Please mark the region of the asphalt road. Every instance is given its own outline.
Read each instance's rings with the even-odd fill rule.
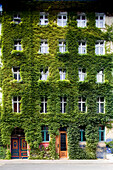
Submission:
[[[44,162],[38,162],[34,161],[33,163],[33,161],[29,162],[30,161],[26,162],[13,162],[9,161],[9,162],[0,161],[0,170],[113,170],[113,162],[107,162],[109,163],[102,161],[104,162],[96,162],[96,161],[92,163],[93,162],[88,161],[84,162],[86,161],[81,162],[83,161],[78,162],[80,161],[74,162],[75,161],[71,162],[69,161],[62,162],[58,161],[60,162],[50,162],[52,161]]]

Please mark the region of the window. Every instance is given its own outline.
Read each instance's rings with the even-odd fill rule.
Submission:
[[[47,40],[41,40],[41,43],[39,52],[43,54],[48,53],[49,53],[49,49],[48,45]]]
[[[14,79],[18,81],[21,80],[20,73],[20,67],[13,67],[12,70]]]
[[[60,12],[57,17],[57,24],[58,26],[62,26],[63,27],[67,25],[67,12]]]
[[[103,13],[96,13],[96,27],[101,28],[105,28],[105,14]]]
[[[42,126],[41,130],[42,136],[42,141],[45,142],[49,142],[50,140],[50,136],[48,132],[48,126]]]
[[[79,41],[78,53],[81,54],[86,54],[86,42],[84,41]]]
[[[18,25],[21,21],[21,19],[20,14],[15,14],[13,17],[13,21],[17,23]]]
[[[104,97],[98,97],[97,100],[97,113],[105,113],[105,107],[104,109],[105,103]]]
[[[41,108],[40,112],[43,113],[47,113],[47,98],[46,97],[42,97],[41,100]]]
[[[77,25],[78,27],[82,27],[82,28],[86,27],[86,21],[87,23],[86,18],[86,17],[85,13],[80,13],[82,14],[78,14],[77,19]]]
[[[97,83],[103,83],[104,81],[104,70],[102,70],[98,72],[97,75]]]
[[[85,134],[85,127],[80,127],[80,140],[81,142],[86,141]]]
[[[65,80],[66,78],[66,70],[65,69],[63,70],[64,69],[59,69],[60,76],[60,80]]]
[[[59,52],[64,53],[62,52],[66,52],[66,44],[65,40],[59,40]]]
[[[97,41],[95,47],[95,54],[98,55],[104,55],[105,53],[105,45],[104,41]]]
[[[49,74],[49,73],[48,69],[43,70],[42,68],[40,71],[41,72],[41,76],[40,79],[43,80],[47,80],[47,78]]]
[[[12,103],[13,105],[13,112],[15,112],[19,113],[20,111],[20,106],[21,102],[20,104],[21,97],[13,97]]]
[[[84,112],[88,111],[87,110],[86,105],[86,98],[82,97],[79,97],[78,103],[79,109],[79,111]]]
[[[14,43],[14,50],[22,51],[22,49],[21,40],[16,40]]]
[[[82,68],[84,69],[80,68],[79,69],[79,81],[84,81],[86,76],[86,69]]]
[[[48,13],[42,12],[40,12],[40,25],[47,25],[48,23]]]
[[[66,111],[66,107],[67,101],[66,103],[67,99],[66,97],[62,97],[60,98],[61,102],[61,110],[59,110],[63,113],[67,112]]]
[[[99,141],[105,141],[105,127],[104,126],[100,126],[99,129]]]

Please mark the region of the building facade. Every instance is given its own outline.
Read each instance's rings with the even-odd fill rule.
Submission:
[[[94,1],[86,1],[82,2],[76,1],[46,1],[42,2],[36,1],[20,1],[15,4],[3,2],[3,10],[1,18],[2,27],[1,36],[1,46],[2,50],[1,63],[1,85],[2,93],[1,132],[2,142],[10,151],[12,159],[26,158],[35,159],[57,159],[61,158],[78,159],[86,159],[105,158],[106,147],[105,142],[113,139],[112,127],[113,102],[112,91],[112,72],[113,42],[112,33],[113,35],[113,18],[112,11],[107,11]]]

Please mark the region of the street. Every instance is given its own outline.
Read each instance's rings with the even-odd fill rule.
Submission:
[[[100,161],[96,160],[92,161],[88,160],[84,161],[80,160],[71,161],[67,160],[63,161],[50,161],[30,160],[8,160],[10,161],[4,160],[0,160],[0,170],[46,170],[44,169],[49,170],[113,170],[113,162],[111,161]]]

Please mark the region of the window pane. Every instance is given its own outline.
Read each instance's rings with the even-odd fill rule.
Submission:
[[[17,103],[14,103],[14,112],[17,112]]]
[[[41,105],[41,109],[40,112],[43,113],[43,103],[41,103],[40,107]]]
[[[17,101],[17,97],[13,97],[13,101]]]
[[[84,102],[82,106],[84,107],[82,108],[83,110],[81,111],[85,112],[86,111],[86,107]]]
[[[47,103],[45,103],[45,113],[47,113]]]
[[[79,103],[79,109],[81,112],[81,103]]]
[[[42,132],[42,141],[44,141],[44,132]]]
[[[100,112],[103,113],[104,113],[104,103],[101,103],[100,106]]]
[[[17,79],[17,74],[14,74],[14,79],[18,80]]]
[[[47,130],[46,133],[46,141],[49,141],[49,134]]]

